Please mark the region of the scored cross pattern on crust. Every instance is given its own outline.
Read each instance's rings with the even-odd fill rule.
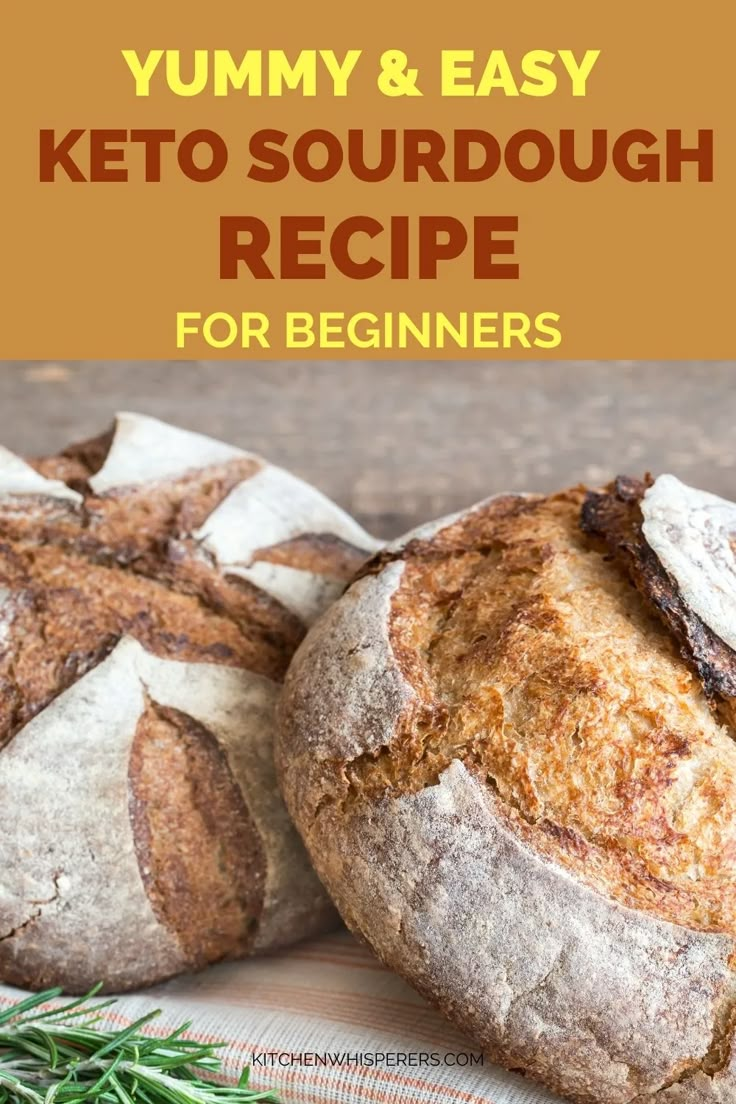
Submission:
[[[211,961],[282,944],[334,923],[334,916],[279,798],[271,760],[274,702],[286,667],[308,624],[336,596],[376,543],[350,518],[310,486],[249,453],[139,415],[119,415],[112,432],[48,458],[29,462],[0,451],[0,807],[8,811],[0,851],[0,977],[14,983],[84,989],[102,978],[116,989],[142,984]]]

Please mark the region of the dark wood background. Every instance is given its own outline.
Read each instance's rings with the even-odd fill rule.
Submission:
[[[380,536],[393,536],[414,524],[502,490],[547,490],[578,481],[599,483],[617,472],[672,471],[683,479],[727,496],[736,497],[736,361],[671,363],[617,362],[554,363],[312,362],[0,362],[0,443],[26,455],[54,451],[70,441],[101,431],[118,408],[141,411],[257,451],[317,484]]]

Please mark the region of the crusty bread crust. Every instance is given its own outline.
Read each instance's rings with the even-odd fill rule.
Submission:
[[[350,518],[316,491],[251,454],[147,418],[122,414],[110,434],[30,464],[0,449],[0,809],[5,827],[0,844],[0,977],[15,984],[84,990],[101,980],[114,989],[134,987],[217,960],[278,946],[332,926],[337,920],[279,797],[272,759],[273,710],[281,678],[308,623],[341,588],[375,544]]]
[[[309,635],[292,662],[281,703],[277,761],[285,797],[315,863],[345,919],[382,957],[480,1041],[494,1059],[529,1073],[577,1101],[617,1104],[635,1100],[736,1100],[731,1050],[736,994],[733,965],[736,906],[736,746],[673,638],[603,547],[580,531],[581,487],[549,499],[505,495],[387,549]]]
[[[643,512],[647,494],[652,490],[652,483],[623,477],[619,477],[609,489],[601,492],[590,492],[586,495],[581,520],[584,531],[605,541],[641,593],[647,605],[654,609],[679,643],[684,656],[694,667],[703,686],[710,695],[725,698],[736,698],[736,652],[691,607],[685,599],[677,582],[668,572],[645,537],[646,522]]]

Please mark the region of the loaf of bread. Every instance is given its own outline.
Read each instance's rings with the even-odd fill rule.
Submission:
[[[601,493],[577,488],[551,497],[504,495],[415,532],[377,555],[308,635],[292,663],[281,702],[276,758],[283,791],[319,873],[350,927],[499,1062],[585,1104],[736,1102],[736,828],[736,506],[664,475],[654,480],[621,479]]]
[[[278,795],[272,756],[274,705],[287,664],[307,625],[338,594],[375,544],[349,517],[310,486],[249,453],[145,417],[122,414],[108,434],[47,459],[27,462],[2,449],[0,456],[0,980],[33,988],[57,984],[74,993],[101,981],[115,991],[138,986],[216,961],[282,945],[334,924],[336,917]]]

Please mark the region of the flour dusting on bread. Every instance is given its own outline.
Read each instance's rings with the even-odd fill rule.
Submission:
[[[0,794],[9,825],[0,842],[0,977],[15,984],[85,990],[98,980],[117,990],[151,983],[179,971],[291,942],[334,925],[335,912],[314,872],[278,793],[272,755],[275,698],[288,664],[309,623],[338,595],[377,543],[322,494],[250,453],[140,415],[122,414],[109,432],[52,456],[27,461],[0,451]]]
[[[535,1077],[581,1104],[641,1104],[657,1096],[684,1104],[736,1100],[731,1054],[736,1002],[736,746],[716,698],[730,680],[728,646],[698,622],[641,532],[647,482],[622,479],[604,493],[577,488],[550,497],[502,495],[399,540],[378,554],[302,645],[289,671],[281,705],[277,760],[285,796],[313,860],[347,922],[389,963],[483,1045],[493,1058]],[[370,674],[350,666],[360,640],[377,649],[373,694]],[[713,516],[698,529],[707,547]],[[668,523],[654,510],[661,536]]]
[[[643,516],[643,535],[664,567],[674,579],[685,602],[727,645],[736,650],[736,558],[733,550],[736,539],[736,504],[710,493],[689,487],[671,475],[661,475],[645,492],[641,507]]]

